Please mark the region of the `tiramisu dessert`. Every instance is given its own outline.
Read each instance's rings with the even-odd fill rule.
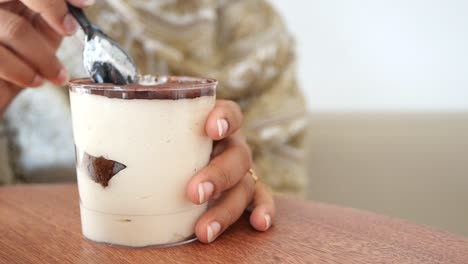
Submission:
[[[195,223],[206,209],[206,205],[197,206],[191,203],[186,196],[186,188],[191,176],[208,164],[212,148],[212,140],[206,135],[204,127],[209,113],[214,108],[217,81],[208,79],[170,76],[169,77],[143,78],[139,84],[121,85],[95,83],[88,79],[81,79],[70,82],[69,86],[77,164],[77,174],[80,198],[81,217],[83,233],[90,240],[112,244],[136,247],[155,245],[165,245],[184,242],[193,239]]]

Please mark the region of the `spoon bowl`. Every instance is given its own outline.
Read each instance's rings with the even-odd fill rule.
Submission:
[[[133,83],[137,82],[138,71],[135,63],[131,56],[115,41],[108,36],[99,28],[88,20],[82,9],[73,6],[68,3],[68,9],[78,22],[86,35],[83,54],[83,64],[90,77],[97,83],[112,83],[121,85]]]

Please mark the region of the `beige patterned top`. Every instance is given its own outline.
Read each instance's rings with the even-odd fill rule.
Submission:
[[[303,164],[303,138],[306,124],[305,117],[305,102],[296,82],[294,41],[279,16],[265,0],[104,0],[87,10],[88,16],[132,53],[142,73],[204,76],[219,79],[218,98],[236,100],[241,106],[245,116],[243,129],[253,150],[258,175],[276,191],[302,195],[305,189],[306,181]],[[76,57],[76,49],[60,52]],[[9,118],[19,118],[12,114]],[[21,169],[16,168],[17,172],[21,173]]]

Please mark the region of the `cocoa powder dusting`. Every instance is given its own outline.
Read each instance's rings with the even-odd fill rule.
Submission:
[[[152,85],[145,86],[145,85],[132,84],[116,87],[116,85],[107,83],[101,84],[102,83],[97,84],[86,78],[71,81],[69,87],[70,91],[102,96],[110,98],[124,99],[127,100],[141,99],[154,100],[154,99],[167,100],[192,99],[204,96],[214,96],[217,83],[217,81],[210,79],[203,80],[195,78],[191,78],[187,77],[182,80],[178,80],[179,77],[169,76],[166,82],[162,84]]]

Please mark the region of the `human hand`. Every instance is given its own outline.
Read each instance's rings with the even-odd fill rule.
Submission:
[[[64,85],[68,80],[68,74],[55,55],[63,35],[72,35],[77,30],[77,23],[68,11],[65,0],[0,0],[0,114],[4,111],[9,102],[25,87],[37,87],[42,85],[46,79],[57,85]],[[81,7],[89,6],[94,0],[68,0],[71,4]]]
[[[209,115],[205,129],[209,137],[215,140],[212,156],[210,163],[193,177],[189,183],[187,190],[188,197],[194,204],[202,204],[209,201],[210,206],[207,212],[201,216],[196,225],[196,234],[199,240],[206,243],[210,243],[214,240],[240,217],[247,207],[252,207],[252,212],[250,218],[251,225],[258,231],[266,231],[271,226],[275,212],[274,200],[266,185],[260,182],[256,182],[249,171],[252,167],[252,160],[250,148],[239,130],[241,126],[242,114],[238,105],[231,101],[218,100],[213,111]]]

